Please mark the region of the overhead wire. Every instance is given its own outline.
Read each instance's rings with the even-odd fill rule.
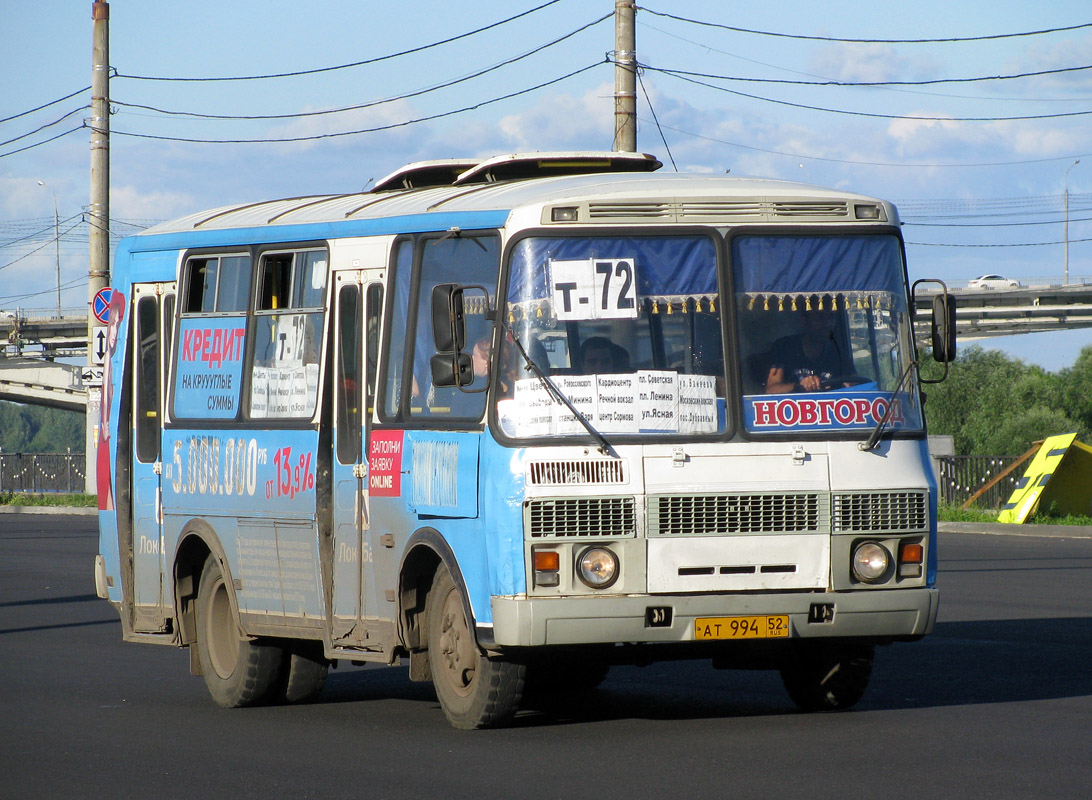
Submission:
[[[273,143],[288,143],[336,138],[391,130],[419,123],[448,117],[474,110],[535,91],[556,84],[602,65],[605,61],[597,61],[589,65],[572,71],[559,77],[513,92],[452,110],[385,125],[361,129],[293,137],[284,137],[221,139],[210,139],[190,137],[176,137],[123,131],[114,129],[111,133],[116,135],[155,140],[192,143],[229,144]]]
[[[544,51],[612,17],[613,13],[604,15],[561,36],[513,57],[473,73],[422,89],[383,99],[355,105],[316,111],[279,114],[247,115],[223,115],[171,110],[145,105],[129,103],[113,100],[112,104],[121,107],[141,109],[167,115],[192,117],[200,119],[219,120],[267,120],[304,118],[362,110],[384,104],[413,98],[469,81]]]
[[[8,145],[34,135],[48,128],[55,126],[74,114],[84,111],[89,106],[82,106],[72,110],[52,122],[44,124],[34,130],[5,141],[0,141],[0,147]]]
[[[749,99],[807,110],[868,118],[952,122],[989,122],[1054,119],[1091,115],[1092,109],[1080,111],[1059,112],[1046,114],[977,117],[941,116],[889,114],[823,107],[771,98],[744,92],[712,84],[646,64],[640,63],[640,68],[668,75],[677,79],[718,91]]]
[[[4,118],[0,118],[0,124],[8,122],[31,114],[74,97],[84,92],[90,91],[91,87],[87,86],[55,100],[53,100],[26,111]]]
[[[641,5],[636,9],[655,15],[701,26],[721,29],[734,32],[780,38],[816,41],[867,44],[920,44],[943,43],[962,43],[980,41],[990,41],[1074,31],[1092,27],[1092,22],[1066,26],[1021,32],[963,37],[953,37],[901,39],[851,38],[797,34],[792,34],[751,29],[689,18],[654,10]]]
[[[403,56],[421,52],[470,37],[483,32],[497,28],[508,23],[527,16],[560,2],[560,0],[550,0],[528,10],[464,33],[424,45],[360,61],[340,65],[288,72],[242,76],[200,77],[175,77],[128,75],[118,72],[115,77],[125,79],[147,81],[187,82],[216,82],[260,80],[302,76],[334,71],[368,65]]]
[[[759,147],[731,141],[702,134],[669,125],[661,125],[664,129],[683,134],[687,136],[751,151],[789,157],[795,160],[802,160],[863,166],[873,166],[907,168],[954,168],[1011,166],[1088,158],[1092,158],[1092,153],[1006,161],[933,163],[900,161],[896,162],[886,162],[835,158]],[[639,117],[639,121],[650,123],[653,121]]]

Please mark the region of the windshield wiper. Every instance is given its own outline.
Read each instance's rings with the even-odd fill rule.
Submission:
[[[526,365],[526,369],[534,374],[549,396],[566,407],[587,431],[599,444],[598,449],[602,454],[620,458],[613,448],[603,435],[592,426],[584,416],[573,404],[564,393],[560,391],[552,381],[529,356],[515,332],[510,327],[506,326],[509,335],[516,346]]]
[[[897,398],[912,371],[917,367],[917,361],[911,361],[899,381],[883,416],[879,421],[867,440],[858,444],[859,449],[863,451],[870,451],[876,447],[894,411]]]

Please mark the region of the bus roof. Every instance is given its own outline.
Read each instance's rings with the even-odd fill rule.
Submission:
[[[297,197],[226,206],[197,213],[151,227],[137,236],[289,225],[329,224],[390,218],[490,212],[490,217],[523,209],[537,211],[544,207],[577,206],[580,210],[579,222],[687,222],[693,224],[724,224],[781,220],[854,221],[854,204],[881,205],[884,216],[878,220],[898,225],[893,206],[876,199],[838,190],[787,181],[704,174],[654,173],[646,171],[610,172],[513,179],[344,194]],[[462,171],[467,161],[451,160],[445,163],[459,166],[449,174]],[[496,158],[481,164],[496,164]]]

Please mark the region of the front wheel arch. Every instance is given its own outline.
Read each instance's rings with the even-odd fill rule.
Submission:
[[[446,568],[460,591],[464,606],[464,612],[477,642],[474,614],[469,602],[469,594],[456,557],[444,537],[435,528],[422,528],[415,532],[407,543],[399,569],[398,588],[398,602],[399,642],[410,652],[427,649],[427,597],[437,571],[441,566]]]

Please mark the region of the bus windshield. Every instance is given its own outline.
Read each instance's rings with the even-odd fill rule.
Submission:
[[[546,376],[595,430],[605,434],[678,435],[694,436],[718,434],[726,430],[723,342],[715,240],[701,235],[652,236],[537,237],[520,240],[511,251],[505,313],[506,325],[499,356],[497,417],[505,434],[518,437],[586,435],[586,429],[569,408],[552,400],[543,379],[528,371],[515,339]]]
[[[783,433],[873,429],[895,402],[887,421],[892,429],[920,430],[923,422],[913,373],[906,375],[913,359],[911,321],[907,308],[902,255],[895,235],[801,235],[745,234],[732,237],[730,249],[733,274],[743,396],[743,421],[747,431]]]

